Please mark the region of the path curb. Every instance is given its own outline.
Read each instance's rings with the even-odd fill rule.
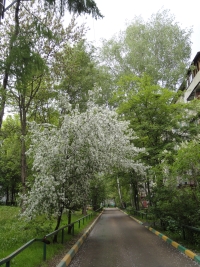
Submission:
[[[172,246],[176,248],[181,252],[188,256],[188,257],[192,259],[198,263],[200,263],[200,256],[196,254],[190,250],[186,248],[174,241],[169,238],[163,234],[152,228],[148,226],[143,226],[146,228],[150,231],[158,236],[163,240],[168,243],[172,245]],[[138,223],[142,225],[143,225],[143,222],[142,222],[135,218],[131,216],[129,217],[131,218],[137,222]],[[124,212],[124,213],[128,215],[128,214]]]
[[[103,212],[101,212],[95,220],[87,230],[81,237],[67,253],[63,259],[61,261],[56,267],[67,267],[70,263],[73,258],[76,254],[83,243],[88,236],[91,231],[96,223],[98,219],[99,219]]]

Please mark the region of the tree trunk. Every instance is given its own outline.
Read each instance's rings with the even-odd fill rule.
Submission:
[[[2,127],[3,119],[5,107],[6,99],[6,90],[8,82],[8,74],[7,69],[4,74],[3,82],[2,91],[1,97],[0,112],[0,130]]]
[[[140,209],[139,206],[138,191],[135,187],[134,194],[134,202],[136,210],[139,210]]]
[[[98,204],[97,203],[97,196],[93,196],[92,203],[92,207],[94,212],[95,211],[99,208],[100,208]]]
[[[87,214],[87,205],[85,205],[87,204],[83,205],[82,210],[82,215],[86,216]]]
[[[4,0],[0,0],[0,21],[1,23],[1,18],[3,18],[4,4]]]
[[[57,218],[57,223],[55,228],[54,231],[58,230],[60,225],[61,220],[63,211],[63,208],[60,208],[59,214]],[[57,234],[55,234],[53,239],[53,243],[57,243],[58,242],[57,239]]]
[[[15,189],[13,185],[11,192],[11,204],[14,205],[15,205]]]
[[[130,183],[130,197],[131,207],[134,207],[134,193],[132,192],[134,192],[132,183]]]
[[[26,133],[26,118],[25,101],[25,97],[23,96],[22,95],[19,99],[20,118],[21,128],[21,164],[21,174],[22,190],[22,194],[25,194],[26,192],[26,178],[27,174],[26,157],[26,145],[25,141]]]
[[[71,214],[71,210],[69,208],[68,215],[68,225],[71,224],[71,218],[72,218]],[[68,234],[71,234],[71,230],[72,228],[70,225],[68,228]]]
[[[118,192],[120,200],[121,206],[124,210],[124,204],[122,200],[121,190],[120,189],[119,178],[117,178]]]
[[[149,178],[147,181],[147,189],[148,195],[149,205],[152,206],[151,196],[150,185]]]
[[[133,200],[133,204],[134,204],[136,210],[139,210],[139,206],[138,191],[138,185],[137,178],[136,174],[134,177],[134,173],[133,173],[130,179],[130,184],[132,195],[131,199]]]
[[[24,140],[25,136],[23,135],[22,134],[21,147],[21,175],[22,189],[22,193],[25,194],[26,192],[26,173],[27,175],[26,168],[26,151],[25,138]]]
[[[11,63],[8,63],[5,69],[3,80],[2,92],[1,96],[0,111],[0,128],[1,130],[3,119],[4,114],[6,99],[7,93],[7,89],[8,81],[11,65]],[[9,49],[8,56],[9,59],[13,46],[13,45],[19,33],[19,14],[20,0],[17,0],[16,6],[15,9],[15,31],[12,37],[11,37]],[[0,0],[0,4],[4,1]]]
[[[9,203],[9,187],[6,187],[6,205],[10,204]]]

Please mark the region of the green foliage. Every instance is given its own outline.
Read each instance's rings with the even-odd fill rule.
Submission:
[[[137,146],[146,148],[148,155],[144,154],[143,156],[146,161],[146,164],[153,166],[157,165],[160,161],[161,152],[168,147],[169,150],[169,145],[174,136],[172,129],[176,126],[177,121],[175,119],[177,106],[171,103],[174,93],[169,90],[153,84],[152,79],[146,75],[140,78],[131,75],[123,77],[122,78],[119,83],[120,88],[119,95],[116,93],[116,98],[119,103],[119,107],[118,109],[119,113],[131,122],[131,126],[139,138],[134,141]],[[171,142],[171,147],[174,146]]]
[[[183,224],[184,225],[188,225],[196,227],[199,227],[199,222],[198,217],[199,219],[200,205],[200,196],[198,188],[193,188],[185,186],[179,189],[176,187],[169,187],[164,186],[161,188],[156,187],[153,191],[153,198],[152,200],[154,205],[150,210],[155,214],[157,218],[160,218],[164,220],[169,228],[171,228],[169,220],[176,222],[177,227],[181,228]]]
[[[189,182],[193,182],[196,186],[199,182],[200,168],[200,145],[198,140],[192,140],[189,142],[182,143],[178,150],[174,163],[172,166],[172,171],[174,175],[175,176],[177,176],[181,177],[181,181],[183,182],[187,181]]]
[[[20,159],[20,131],[19,118],[16,116],[12,118],[8,116],[6,120],[3,124],[3,127],[1,133],[1,139],[0,162],[0,182],[2,194],[0,196],[5,196],[5,192],[7,192],[7,201],[16,201],[15,197],[19,189],[20,177],[20,164],[21,166]]]
[[[158,84],[169,89],[174,90],[179,86],[183,79],[184,74],[190,58],[191,48],[191,43],[190,39],[191,33],[191,29],[182,29],[178,23],[175,20],[174,16],[167,10],[161,10],[152,15],[148,21],[144,21],[141,17],[135,17],[128,25],[125,31],[120,33],[111,39],[103,43],[102,54],[102,61],[106,65],[110,67],[110,71],[115,79],[124,74],[128,74],[133,73],[134,75],[141,76],[145,73],[152,77],[154,84]]]
[[[10,52],[7,58],[6,59],[6,65],[9,70],[9,74],[17,80],[17,84],[20,84],[26,87],[28,82],[31,80],[45,71],[47,71],[47,68],[44,61],[39,53],[35,50],[34,49],[35,45],[35,41],[31,38],[30,34],[25,31],[21,31],[21,33],[16,37],[17,36],[12,36],[11,41],[13,37],[14,38],[13,42],[13,46],[10,50]],[[37,34],[35,32],[35,39]]]
[[[111,93],[108,89],[109,75],[103,67],[99,66],[96,54],[95,48],[83,41],[82,41],[72,47],[67,45],[64,48],[61,52],[57,53],[56,58],[56,62],[53,70],[56,75],[60,77],[60,84],[56,86],[58,95],[68,95],[69,101],[74,109],[77,105],[81,111],[85,111],[87,107],[87,102],[89,98],[88,91],[94,90],[96,88],[101,88],[101,94],[97,95],[96,101],[98,104],[103,105],[108,102],[108,100],[110,97]]]
[[[90,194],[89,198],[91,201],[91,205],[92,203],[93,210],[95,210],[99,209],[101,205],[104,201],[106,198],[106,182],[104,178],[105,177],[97,176],[93,178],[90,183]]]
[[[136,195],[140,184],[146,187],[148,194],[147,198],[154,207],[154,211],[157,215],[162,217],[171,216],[175,218],[171,213],[170,203],[171,189],[177,186],[178,180],[198,183],[199,179],[199,140],[190,142],[188,141],[197,136],[199,131],[199,125],[195,122],[199,115],[199,103],[188,104],[174,103],[173,99],[177,95],[170,90],[154,84],[153,80],[147,75],[140,77],[136,77],[132,75],[123,75],[118,83],[119,89],[114,95],[113,102],[118,106],[118,110],[122,118],[130,121],[130,126],[136,134],[138,139],[133,140],[134,144],[139,147],[145,147],[147,153],[140,153],[137,158],[151,166],[145,179],[138,178],[138,183],[132,183],[132,190]],[[155,195],[158,199],[151,199],[151,194],[153,182],[155,183],[155,187],[153,191]],[[162,209],[156,211],[158,203],[162,205]],[[162,200],[162,194],[166,197]],[[184,141],[183,145],[179,145]],[[172,192],[176,195],[176,191]],[[162,210],[163,214],[159,214]],[[166,189],[166,192],[161,191]]]
[[[94,57],[94,48],[89,46],[83,41],[82,41],[72,47],[68,45],[65,45],[63,50],[56,54],[56,61],[53,68],[55,75],[60,77],[60,83],[56,87],[58,95],[68,95],[69,101],[73,108],[79,106],[80,111],[85,111],[87,106],[86,104],[89,98],[88,91],[93,89],[95,85],[100,79],[97,64]],[[62,110],[63,115],[64,110]]]
[[[45,0],[47,3],[52,4],[57,4],[60,10],[60,14],[64,14],[65,6],[70,13],[85,14],[91,14],[95,19],[100,18],[104,17],[103,16],[97,6],[95,2],[96,1],[90,0],[50,0]]]

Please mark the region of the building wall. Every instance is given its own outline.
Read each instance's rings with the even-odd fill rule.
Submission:
[[[200,71],[198,71],[198,72],[195,76],[187,89],[184,94],[183,101],[184,99],[184,103],[185,102],[189,101],[187,100],[192,93],[195,88],[196,88],[200,81]]]
[[[195,98],[200,98],[200,52],[197,52],[197,53],[192,62],[189,69],[187,71],[184,81],[181,86],[180,85],[179,91],[183,91],[183,95],[176,101],[179,102],[186,102],[190,101]]]

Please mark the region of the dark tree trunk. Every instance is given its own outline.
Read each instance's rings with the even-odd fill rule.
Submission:
[[[6,187],[6,205],[10,204],[9,203],[9,187]]]
[[[57,223],[55,228],[54,231],[58,230],[60,225],[61,220],[63,211],[63,208],[60,208],[59,214],[57,218]],[[57,243],[58,242],[57,239],[57,234],[55,234],[53,239],[53,243]]]
[[[124,203],[122,199],[121,191],[120,187],[119,178],[117,178],[117,180],[118,192],[121,205],[121,206],[124,210],[125,206],[124,208]]]
[[[27,127],[26,122],[27,124],[26,120],[27,122],[26,114],[25,102],[25,98],[22,94],[19,98],[20,119],[21,127],[21,174],[22,190],[22,194],[25,194],[26,192],[26,178],[27,174],[26,157],[26,145],[25,140]]]
[[[72,214],[71,210],[69,208],[68,215],[68,225],[71,224]],[[71,230],[72,228],[70,225],[68,228],[68,234],[71,234]]]
[[[0,112],[0,130],[2,126],[4,113],[6,100],[6,90],[8,82],[8,74],[7,69],[4,74],[3,83],[1,97]]]
[[[3,80],[3,84],[1,96],[0,111],[0,128],[1,130],[3,119],[4,113],[6,100],[7,90],[8,81],[10,72],[11,64],[12,63],[8,63],[5,69]],[[10,57],[13,46],[14,43],[19,33],[19,14],[20,0],[17,0],[17,1],[15,9],[15,31],[12,37],[11,37],[9,50],[8,57],[8,58]],[[0,0],[0,4],[1,3],[4,1]]]
[[[130,183],[132,195],[131,198],[136,210],[139,210],[139,206],[138,191],[138,187],[137,176],[133,171],[130,178]]]
[[[132,184],[133,192],[133,197],[134,201],[135,209],[138,210],[140,209],[139,202],[138,193],[137,182],[133,182]]]
[[[26,192],[26,179],[27,173],[26,158],[26,151],[25,136],[26,135],[22,134],[21,147],[21,175],[22,189],[22,193],[25,194]]]
[[[3,14],[4,12],[3,13],[4,9],[4,4],[3,6],[4,2],[3,0],[0,0],[0,21],[1,23],[1,18],[3,18]]]
[[[152,206],[151,194],[150,187],[150,183],[148,179],[147,184],[147,189],[148,195],[149,205]]]
[[[134,191],[133,186],[131,181],[130,186],[130,197],[131,207],[135,208],[134,207],[135,205],[134,198]]]
[[[83,216],[87,215],[87,205],[83,205],[82,210],[82,215],[85,215]]]
[[[15,205],[15,189],[13,185],[11,193],[11,204],[14,205]]]
[[[139,208],[140,210],[139,205],[138,192],[136,188],[134,191],[134,202],[136,210],[139,210]]]

